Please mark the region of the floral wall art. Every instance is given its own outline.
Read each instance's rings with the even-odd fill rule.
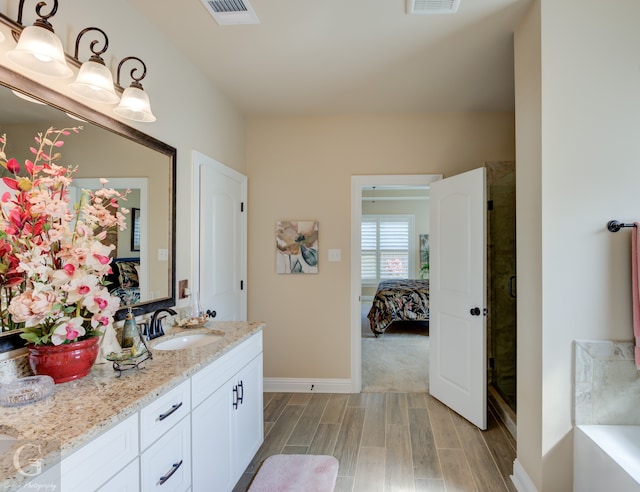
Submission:
[[[276,273],[281,274],[291,274],[318,273],[318,221],[277,221],[276,226]]]

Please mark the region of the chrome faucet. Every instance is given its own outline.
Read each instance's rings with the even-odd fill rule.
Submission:
[[[159,317],[160,313],[165,312],[171,315],[177,315],[176,311],[170,308],[162,308],[155,311],[152,316],[148,328],[147,337],[148,341],[161,336],[165,334],[164,333],[162,325],[162,319],[167,316]]]

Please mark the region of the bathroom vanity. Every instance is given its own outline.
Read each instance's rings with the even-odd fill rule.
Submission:
[[[119,379],[109,364],[96,365],[89,376],[77,381],[57,385],[53,397],[27,406],[1,409],[0,424],[4,432],[17,438],[11,450],[2,454],[0,464],[0,478],[8,490],[32,490],[37,483],[61,484],[61,491],[148,491],[156,489],[178,491],[231,491],[263,441],[262,368],[262,323],[217,322],[210,323],[225,334],[212,343],[180,350],[154,350],[153,346],[165,340],[152,341],[153,360],[147,361],[145,369],[126,371]],[[24,443],[39,446],[39,461],[21,472],[14,466],[13,457]],[[173,331],[168,337],[192,334],[186,331]],[[43,473],[36,473],[37,466],[42,466]]]

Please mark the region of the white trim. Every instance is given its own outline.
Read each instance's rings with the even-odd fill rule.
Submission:
[[[514,461],[513,469],[513,473],[510,477],[516,488],[520,492],[538,492],[537,488],[531,479],[528,475],[526,471],[517,458]]]
[[[352,385],[350,380],[346,379],[310,379],[288,378],[263,378],[263,388],[264,392],[276,392],[281,393],[285,392],[300,393],[350,393]]]
[[[362,214],[362,189],[366,186],[427,186],[431,183],[442,179],[442,174],[426,174],[424,175],[364,175],[351,177],[351,306],[351,334],[350,338],[351,348],[351,393],[360,393],[362,388],[361,357],[361,307],[360,303],[361,287],[360,271],[361,261],[361,255],[360,226]]]

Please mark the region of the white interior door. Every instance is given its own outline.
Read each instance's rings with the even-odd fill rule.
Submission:
[[[246,205],[247,177],[199,153],[194,152],[194,175],[199,197],[197,219],[196,223],[198,251],[194,257],[198,258],[194,284],[198,286],[201,306],[203,310],[216,311],[216,320],[225,321],[245,321],[247,317],[246,275],[247,235]]]
[[[429,388],[432,395],[481,429],[486,429],[486,243],[485,168],[475,170],[432,183],[430,191],[430,365]]]

